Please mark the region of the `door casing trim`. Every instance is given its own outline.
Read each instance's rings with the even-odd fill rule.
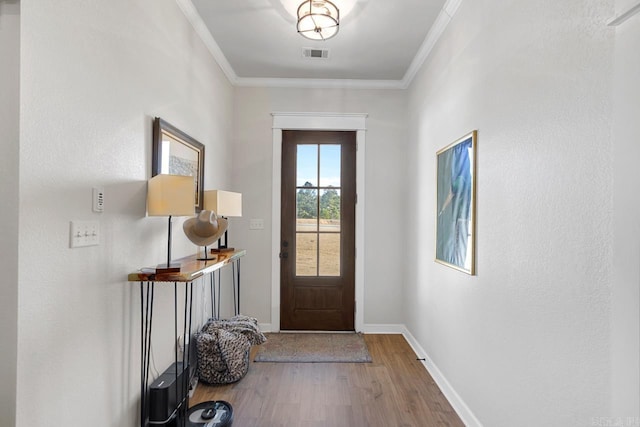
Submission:
[[[357,147],[356,158],[356,189],[357,193],[355,235],[356,254],[355,267],[355,330],[361,332],[364,327],[364,267],[365,245],[364,230],[365,220],[364,216],[365,198],[365,165],[366,113],[301,113],[273,112],[272,141],[272,243],[271,256],[272,260],[271,283],[272,287],[271,296],[271,331],[276,332],[280,331],[280,231],[281,199],[280,195],[281,185],[282,147],[282,130],[322,130],[355,131]]]

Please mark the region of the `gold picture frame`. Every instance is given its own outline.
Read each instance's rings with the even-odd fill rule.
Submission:
[[[476,258],[475,254],[476,238],[476,173],[477,129],[469,133],[436,152],[436,235],[435,262],[442,264],[471,275],[476,275]]]

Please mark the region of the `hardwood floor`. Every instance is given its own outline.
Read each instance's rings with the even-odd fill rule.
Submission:
[[[397,427],[464,426],[429,374],[419,361],[402,335],[364,335],[373,363],[251,363],[247,375],[237,383],[219,386],[199,384],[191,401],[191,405],[210,400],[226,400],[234,407],[234,427]],[[258,348],[253,346],[250,361]]]

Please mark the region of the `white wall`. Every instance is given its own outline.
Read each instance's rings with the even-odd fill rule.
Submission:
[[[0,287],[0,349],[0,413],[0,426],[10,426],[15,424],[15,398],[17,355],[18,264],[18,212],[19,190],[18,174],[19,144],[19,92],[20,12],[19,3],[0,0],[0,74],[0,127],[2,154],[0,158],[0,230],[0,269],[3,278]]]
[[[624,419],[640,416],[640,219],[640,195],[635,189],[640,181],[640,168],[636,165],[640,154],[639,136],[640,132],[640,83],[637,78],[640,74],[640,14],[619,25],[616,32],[614,83],[614,125],[613,129],[614,165],[614,229],[612,297],[612,346],[612,385],[612,415]],[[622,13],[632,6],[634,2],[617,0],[617,13]]]
[[[272,112],[311,112],[368,113],[367,119],[365,181],[365,236],[366,240],[364,302],[359,303],[364,310],[364,324],[402,324],[402,269],[397,268],[403,257],[403,224],[400,220],[406,196],[403,171],[406,160],[406,95],[403,91],[389,90],[373,90],[265,88],[236,88],[234,123],[234,158],[233,179],[235,190],[243,192],[243,217],[232,222],[231,227],[235,245],[247,248],[248,254],[243,263],[243,287],[242,312],[257,317],[262,324],[271,324],[271,304],[280,304],[271,300],[271,244],[272,146]],[[251,218],[264,218],[265,230],[247,230]]]
[[[20,189],[17,425],[77,425],[82,422],[97,426],[133,426],[138,422],[140,364],[139,285],[126,282],[127,274],[141,267],[156,265],[166,257],[166,218],[145,218],[146,180],[151,176],[151,127],[153,116],[160,116],[206,145],[205,188],[225,186],[229,181],[231,154],[229,147],[233,89],[173,0],[131,0],[97,1],[45,0],[22,3],[21,40],[22,44],[20,162]],[[173,290],[167,285],[157,288],[153,344],[155,366],[161,373],[173,359]],[[99,219],[102,233],[100,247],[68,249],[69,220]],[[174,258],[195,252],[182,231],[183,218],[174,221]],[[105,212],[99,215],[91,211],[92,187],[98,185],[105,187]]]
[[[480,423],[487,426],[586,426],[610,414],[610,284],[612,272],[612,163],[611,128],[614,31],[605,25],[614,12],[613,1],[589,0],[520,2],[464,1],[409,90],[409,194],[414,194],[408,206],[406,320],[408,328]],[[477,276],[473,277],[434,263],[435,151],[474,129],[478,129],[477,212]]]

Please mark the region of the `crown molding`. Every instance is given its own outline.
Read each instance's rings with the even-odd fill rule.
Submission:
[[[261,87],[284,88],[315,88],[330,89],[334,88],[339,89],[403,89],[403,82],[400,80],[368,80],[346,79],[317,79],[295,78],[237,78],[235,85],[242,87]]]
[[[185,16],[214,58],[231,84],[235,86],[238,78],[235,72],[223,53],[219,46],[212,36],[196,9],[191,0],[175,0]]]
[[[463,0],[447,0],[431,28],[402,80],[402,88],[405,89],[409,87],[419,70],[429,56],[435,45],[447,27],[462,1]]]
[[[633,6],[629,7],[626,11],[618,15],[613,19],[608,22],[607,26],[617,26],[621,24],[629,19],[636,14],[640,12],[640,2],[639,2]]]
[[[368,113],[353,113],[331,112],[299,112],[295,111],[289,112],[285,111],[281,112],[277,111],[270,114],[273,116],[304,117],[325,117],[348,118],[368,118]]]
[[[463,0],[447,0],[404,76],[402,80],[369,80],[347,79],[317,79],[295,78],[248,78],[238,77],[217,43],[210,33],[191,0],[175,0],[180,8],[208,49],[220,67],[231,84],[238,87],[302,88],[339,89],[407,89],[426,60],[437,42],[447,27]]]
[[[462,2],[462,0],[447,0],[443,6],[443,11],[451,18],[454,16],[457,10]]]

